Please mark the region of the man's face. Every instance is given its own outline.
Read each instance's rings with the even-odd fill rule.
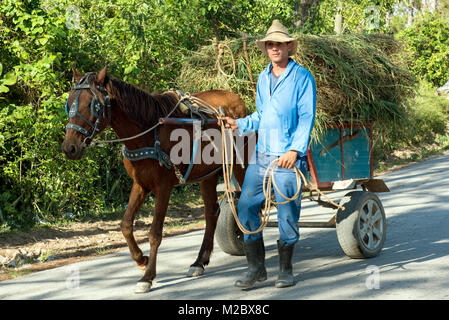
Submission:
[[[271,60],[272,62],[277,63],[281,63],[287,61],[289,56],[289,52],[292,48],[292,42],[281,42],[267,41],[265,44],[268,56]]]

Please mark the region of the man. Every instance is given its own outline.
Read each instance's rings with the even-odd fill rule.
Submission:
[[[264,174],[267,167],[274,159],[278,159],[278,166],[274,172],[276,183],[281,193],[291,198],[297,191],[296,173],[291,169],[295,166],[305,174],[307,147],[315,118],[316,104],[316,86],[312,74],[288,56],[295,54],[297,46],[297,40],[291,37],[286,29],[278,20],[274,20],[265,37],[256,42],[260,49],[272,60],[258,78],[256,103],[257,111],[246,117],[235,120],[229,117],[223,117],[226,127],[237,130],[240,135],[258,131],[258,139],[255,152],[247,169],[238,206],[239,219],[247,230],[256,230],[260,225],[259,213],[265,198],[262,188]],[[275,286],[280,288],[294,285],[294,281],[291,262],[294,246],[299,238],[299,228],[298,223],[301,205],[300,195],[296,200],[278,206],[278,223],[280,235],[278,242],[279,263],[280,269]],[[242,288],[249,288],[257,282],[266,280],[265,253],[262,232],[255,234],[244,234],[244,249],[248,264],[248,271],[243,279],[236,281],[235,286]],[[286,200],[275,190],[276,201],[281,202]]]

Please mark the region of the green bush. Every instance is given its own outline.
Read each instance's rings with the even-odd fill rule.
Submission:
[[[91,213],[97,213],[123,206],[127,203],[131,182],[122,165],[120,145],[109,145],[89,150],[81,161],[68,161],[62,153],[60,145],[64,138],[64,128],[68,120],[64,112],[64,104],[72,83],[71,67],[75,66],[80,72],[97,71],[108,64],[111,75],[152,91],[166,90],[175,85],[184,55],[215,37],[219,39],[245,31],[264,31],[274,17],[288,22],[294,7],[279,0],[272,1],[267,6],[263,1],[197,0],[192,1],[180,0],[82,0],[74,2],[70,0],[0,0],[0,227],[15,229],[31,226],[37,222],[36,216],[49,220],[61,218],[67,211],[78,217]],[[111,139],[114,133],[109,132],[105,135]]]
[[[0,51],[2,78],[0,74],[0,225],[10,229],[17,229],[32,226],[38,221],[37,217],[53,220],[62,217],[64,213],[70,212],[76,217],[91,213],[97,213],[113,205],[122,205],[126,203],[130,186],[129,179],[124,171],[118,146],[109,146],[88,153],[83,160],[76,162],[67,160],[61,150],[61,143],[64,138],[64,127],[68,120],[63,108],[71,83],[71,66],[76,65],[81,41],[78,30],[67,28],[64,7],[45,7],[42,1],[20,1],[2,0],[0,10]],[[88,65],[95,67],[94,60],[85,59],[81,67]]]
[[[394,126],[380,122],[375,124],[375,131],[374,136],[375,140],[374,151],[374,155],[375,161],[380,160],[384,160],[386,156],[395,150],[406,148],[421,146],[439,141],[439,139],[447,134],[449,119],[449,101],[446,97],[438,96],[434,87],[430,84],[423,81],[419,84],[415,96],[409,100],[406,116],[398,120]]]
[[[62,124],[66,122],[65,114],[53,114],[41,109],[36,112],[32,105],[18,106],[11,104],[0,107],[0,161],[1,165],[0,180],[0,207],[2,211],[1,219],[12,229],[32,226],[36,221],[36,215],[50,221],[62,217],[64,213],[70,212],[76,217],[100,212],[107,206],[122,205],[126,203],[130,185],[129,179],[124,172],[120,154],[115,146],[107,146],[101,149],[89,150],[87,156],[79,161],[67,161],[61,150],[61,145],[64,135]]]
[[[449,18],[443,18],[437,14],[427,14],[418,18],[413,25],[400,32],[399,37],[405,41],[408,46],[410,53],[409,61],[410,69],[420,78],[429,82],[438,87],[442,85],[449,80]]]

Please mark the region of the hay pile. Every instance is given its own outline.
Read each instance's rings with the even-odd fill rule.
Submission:
[[[295,35],[299,42],[297,52],[293,58],[313,74],[317,84],[317,120],[315,126],[315,132],[332,123],[354,122],[363,123],[370,121],[389,123],[399,120],[404,114],[407,99],[412,95],[415,81],[412,74],[397,62],[401,47],[399,43],[388,35],[355,35],[333,36]],[[255,111],[255,93],[258,74],[265,68],[270,60],[259,51],[254,38],[227,39],[219,43],[215,41],[184,58],[183,66],[178,81],[178,87],[185,91],[192,92],[211,89],[226,89],[240,94],[245,101],[249,112]]]

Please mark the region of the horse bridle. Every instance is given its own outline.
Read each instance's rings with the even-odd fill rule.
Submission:
[[[68,103],[69,99],[68,97],[65,107],[65,110],[69,117],[71,119],[79,117],[87,123],[92,130],[92,132],[79,125],[69,122],[66,126],[66,130],[71,129],[80,133],[86,138],[82,142],[85,144],[87,140],[93,141],[93,139],[98,133],[102,118],[106,118],[106,112],[109,124],[111,121],[111,100],[105,88],[96,84],[95,88],[101,93],[104,103],[102,103],[97,94],[88,81],[89,76],[94,75],[94,72],[90,72],[83,76],[79,82],[75,85],[74,90],[78,92],[69,109]],[[93,95],[90,106],[92,116],[96,119],[94,124],[79,112],[79,97],[83,89],[89,89]]]

